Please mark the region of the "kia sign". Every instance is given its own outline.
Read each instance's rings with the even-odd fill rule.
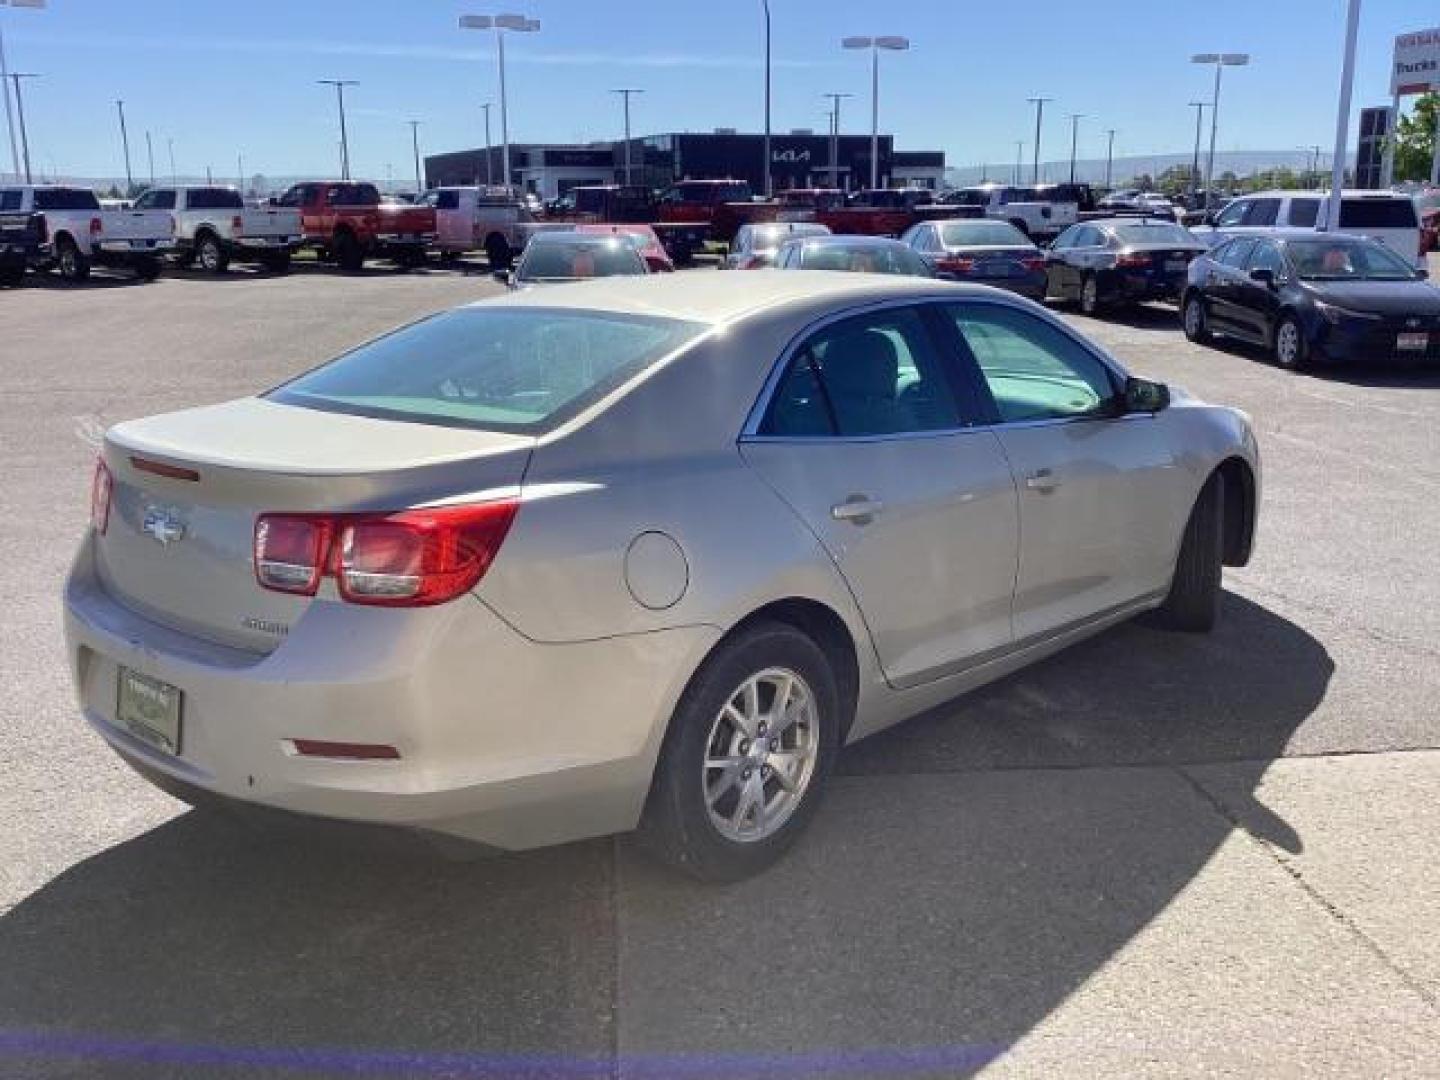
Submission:
[[[1422,93],[1432,89],[1440,89],[1440,27],[1398,36],[1395,40],[1391,87],[1392,94],[1398,96]]]

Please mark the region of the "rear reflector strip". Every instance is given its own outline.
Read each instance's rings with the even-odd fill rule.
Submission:
[[[303,756],[357,760],[398,760],[401,756],[397,748],[391,745],[325,741],[305,739],[293,739],[289,741],[296,754]]]
[[[199,481],[200,475],[198,471],[193,469],[175,466],[135,456],[131,456],[129,460],[132,467],[139,471],[177,480],[190,481]]]

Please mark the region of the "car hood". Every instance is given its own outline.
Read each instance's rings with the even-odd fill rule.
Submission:
[[[1351,309],[1387,315],[1440,315],[1440,290],[1425,281],[1303,282],[1304,288],[1318,300]]]

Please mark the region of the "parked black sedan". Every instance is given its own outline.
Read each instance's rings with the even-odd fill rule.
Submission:
[[[1027,236],[1007,221],[980,219],[922,221],[905,232],[900,239],[914,249],[930,266],[938,277],[1005,288],[1034,299],[1043,299],[1046,286],[1046,263],[1043,254]]]
[[[1178,299],[1185,283],[1190,260],[1207,250],[1205,244],[1183,227],[1168,221],[1134,217],[1094,220],[1073,225],[1059,235],[1046,252],[1047,296],[1069,301],[1078,300],[1084,313],[1094,315],[1107,305],[1164,299]]]
[[[1423,280],[1424,276],[1385,246],[1364,237],[1302,229],[1280,229],[1261,236],[1238,236],[1191,262],[1180,314],[1187,338],[1202,343],[1212,334],[1223,334],[1267,347],[1281,366],[1298,370],[1312,363],[1366,360],[1440,361],[1440,290]]]

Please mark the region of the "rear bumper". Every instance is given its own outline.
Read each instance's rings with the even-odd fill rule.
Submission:
[[[1119,272],[1112,273],[1106,285],[1108,298],[1129,302],[1140,302],[1154,300],[1177,300],[1186,286],[1187,276],[1185,270],[1167,275],[1130,274]]]
[[[638,822],[666,724],[687,679],[719,634],[708,628],[690,628],[571,644],[540,644],[520,636],[474,596],[433,608],[398,611],[315,600],[276,650],[264,657],[203,641],[141,617],[108,594],[94,573],[92,540],[85,540],[65,588],[65,632],[71,670],[83,716],[112,749],[146,775],[189,793],[323,818],[424,830],[506,849],[527,848],[627,830]],[[177,687],[183,693],[179,755],[159,751],[117,724],[118,667],[125,666]],[[289,739],[388,744],[400,750],[399,760],[357,761],[299,756]]]

